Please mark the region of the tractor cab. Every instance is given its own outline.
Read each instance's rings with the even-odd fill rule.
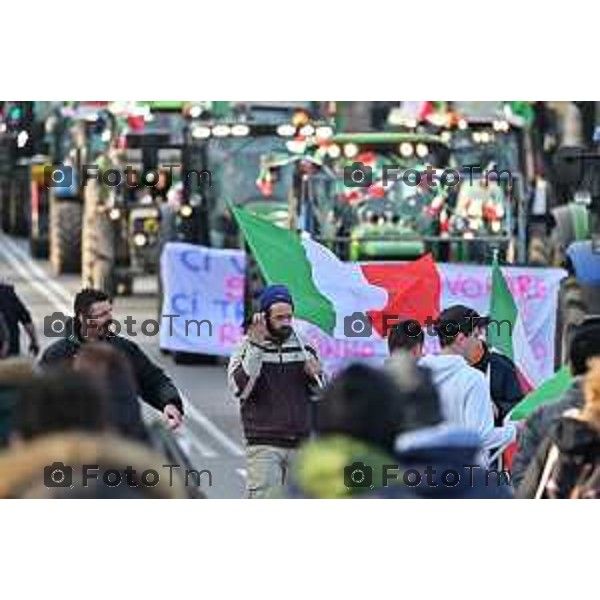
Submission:
[[[374,133],[351,133],[337,134],[317,149],[316,156],[324,160],[320,174],[327,182],[320,185],[320,196],[315,195],[322,208],[321,213],[327,216],[326,227],[322,226],[321,231],[329,231],[330,243],[342,258],[355,260],[364,259],[410,259],[419,257],[427,251],[423,236],[431,233],[431,220],[429,216],[432,202],[446,193],[435,178],[436,167],[446,164],[449,150],[438,136],[425,134],[378,132]],[[327,234],[320,237],[327,243]]]
[[[210,223],[211,245],[237,248],[239,244],[237,230],[228,207],[232,205],[240,205],[287,225],[288,218],[281,215],[289,209],[290,192],[297,184],[298,172],[294,160],[287,160],[305,151],[315,136],[332,135],[332,130],[315,119],[308,109],[285,103],[273,105],[257,105],[249,103],[222,117],[208,116],[197,120],[192,124],[191,135],[194,142],[202,146],[207,168],[211,172],[213,182],[208,202]]]

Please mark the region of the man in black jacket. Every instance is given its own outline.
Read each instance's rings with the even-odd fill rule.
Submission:
[[[480,317],[477,329],[479,340],[479,346],[477,355],[472,357],[472,366],[484,373],[489,381],[491,398],[495,406],[495,420],[497,425],[501,425],[507,415],[525,396],[518,377],[516,367],[511,358],[489,347],[486,341],[487,327],[491,326],[488,317]]]
[[[9,339],[8,356],[20,355],[20,335],[19,324],[23,327],[29,338],[30,342],[29,349],[32,355],[36,356],[39,351],[39,345],[37,339],[35,328],[32,321],[31,314],[17,294],[13,286],[5,283],[0,283],[0,313],[4,318],[5,324],[8,330]]]
[[[105,341],[128,357],[136,382],[138,394],[143,400],[156,409],[162,412],[165,420],[171,428],[175,429],[181,424],[183,416],[183,403],[177,388],[163,370],[151,361],[134,341],[109,333],[109,326],[112,319],[112,302],[106,294],[98,290],[84,289],[75,296],[74,309],[73,330],[69,336],[56,342],[45,350],[40,360],[40,367],[47,368],[61,363],[72,361],[78,354],[83,344]]]
[[[590,318],[582,323],[575,331],[570,342],[569,353],[570,368],[574,378],[573,384],[556,403],[541,405],[526,421],[518,436],[518,450],[514,458],[511,472],[513,484],[521,497],[526,497],[531,490],[525,491],[520,488],[524,482],[525,473],[532,463],[537,461],[537,467],[531,466],[532,469],[541,472],[545,456],[539,456],[537,452],[546,437],[565,412],[574,409],[580,409],[583,405],[582,379],[588,370],[588,363],[590,358],[600,355],[600,318]]]

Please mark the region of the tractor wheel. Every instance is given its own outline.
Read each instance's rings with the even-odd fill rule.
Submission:
[[[90,245],[89,252],[91,256],[92,264],[91,268],[92,286],[95,288],[103,291],[112,297],[116,294],[118,281],[115,272],[114,241],[114,232],[108,216],[104,212],[97,215],[94,229],[90,234],[90,238],[88,242]]]
[[[65,201],[52,198],[50,208],[50,229],[49,233],[50,241],[50,260],[55,274],[72,273],[79,273],[81,269],[81,245],[82,223],[82,205],[76,201]]]

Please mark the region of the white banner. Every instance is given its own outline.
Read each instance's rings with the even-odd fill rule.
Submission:
[[[164,289],[163,316],[161,326],[161,347],[165,349],[225,356],[229,355],[242,336],[245,255],[242,250],[211,249],[182,243],[171,243],[166,246],[161,259],[161,265]],[[507,280],[519,309],[538,368],[535,378],[537,384],[554,373],[554,340],[559,284],[566,274],[563,269],[524,267],[501,267]],[[483,315],[489,312],[491,284],[491,268],[487,266],[438,263],[442,284],[441,308],[456,304],[464,304],[473,308]],[[333,372],[356,360],[379,364],[387,357],[387,341],[358,337],[354,340],[333,339],[311,324],[300,322],[298,328],[319,351],[328,371]],[[436,337],[426,336],[427,351],[436,351]]]
[[[244,251],[208,248],[182,243],[168,243],[161,254],[161,273],[163,284],[163,303],[160,333],[160,347],[169,350],[214,355],[228,356],[242,335],[245,258]]]

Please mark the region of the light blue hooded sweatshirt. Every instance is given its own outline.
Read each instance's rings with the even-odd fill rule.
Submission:
[[[495,427],[494,420],[493,408],[488,381],[483,373],[469,365],[461,355],[445,355],[441,354],[425,356],[419,360],[419,365],[429,369],[439,394],[443,416],[447,422],[464,428],[478,434],[482,442],[483,449],[490,452],[508,444],[516,436],[516,427],[512,422],[500,427]]]

